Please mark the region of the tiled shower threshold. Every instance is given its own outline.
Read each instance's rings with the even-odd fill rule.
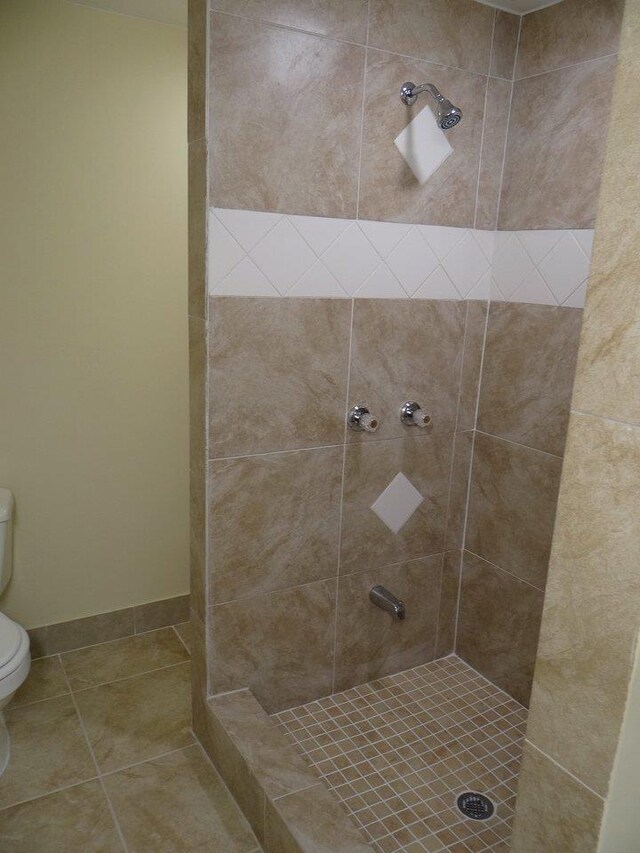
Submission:
[[[471,853],[509,851],[517,785],[527,714],[526,709],[457,657],[449,656],[268,717],[248,689],[210,698],[207,719],[198,733],[267,853],[327,850],[337,853],[408,851]],[[496,812],[488,819],[480,821],[465,817],[455,808],[458,795],[470,791],[486,794],[494,803]]]

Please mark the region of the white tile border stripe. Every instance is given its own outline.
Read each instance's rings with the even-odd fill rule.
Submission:
[[[593,236],[592,230],[516,231],[494,232],[463,228],[324,218],[243,210],[211,209],[209,219],[211,258],[208,288],[211,295],[336,298],[475,299],[583,307]]]

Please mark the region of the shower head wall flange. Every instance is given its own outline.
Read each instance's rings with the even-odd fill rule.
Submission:
[[[458,124],[462,118],[462,111],[456,107],[446,98],[442,95],[435,85],[428,83],[417,85],[411,82],[407,82],[402,87],[400,91],[401,99],[404,104],[412,107],[415,103],[419,94],[426,92],[432,96],[438,105],[438,112],[437,119],[439,125],[442,130],[447,130]]]

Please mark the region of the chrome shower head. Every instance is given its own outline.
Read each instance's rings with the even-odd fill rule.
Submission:
[[[447,130],[457,125],[462,120],[462,111],[456,107],[446,98],[441,93],[433,84],[427,83],[416,86],[414,83],[408,82],[403,85],[401,92],[401,99],[404,104],[411,106],[415,103],[419,94],[427,91],[436,101],[438,106],[437,115],[438,126],[443,130]]]

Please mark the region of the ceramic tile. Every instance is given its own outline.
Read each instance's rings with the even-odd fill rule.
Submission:
[[[69,692],[62,665],[58,656],[32,660],[29,673],[26,680],[16,693],[6,709],[16,708],[46,699],[52,698]]]
[[[113,683],[86,689],[75,694],[80,714],[101,772],[109,772],[192,744],[190,705],[190,668],[187,662],[162,670],[137,676]]]
[[[512,849],[513,853],[583,853],[596,850],[600,825],[604,804],[601,799],[528,743],[525,743],[519,787],[524,795],[518,798]]]
[[[542,590],[545,588],[562,466],[560,458],[505,441],[477,432],[475,441],[465,546],[479,556]]]
[[[618,47],[624,4],[623,0],[563,0],[562,4],[553,5],[523,17],[518,54],[516,77],[525,77],[615,53]]]
[[[206,198],[207,184],[207,146],[204,138],[189,144],[188,150],[188,312],[190,317],[204,318],[206,299],[206,272],[207,208]]]
[[[134,633],[134,607],[47,626],[46,633],[46,654],[50,655],[69,650],[129,636]]]
[[[94,646],[64,654],[62,660],[72,690],[78,690],[155,670],[182,662],[188,659],[188,654],[172,627]]]
[[[424,498],[403,473],[398,473],[371,506],[371,510],[387,525],[392,532],[397,534],[408,521],[424,500]]]
[[[605,58],[515,82],[514,86],[499,221],[500,229],[593,228],[601,176],[616,60],[612,58]]]
[[[335,689],[340,690],[426,662],[434,657],[442,570],[442,555],[375,570],[354,573],[340,579],[338,587],[336,666]],[[406,616],[404,620],[395,620],[392,615],[371,604],[368,591],[377,584],[382,584],[406,604]]]
[[[249,687],[267,711],[274,711],[330,692],[331,686],[335,597],[335,581],[323,581],[220,605],[209,610],[209,685],[213,693]]]
[[[452,436],[430,436],[348,445],[346,454],[341,547],[341,574],[395,563],[415,558],[443,552],[451,464]],[[393,478],[401,471],[425,499],[396,535],[371,509],[372,505]]]
[[[637,485],[640,474],[640,434],[637,428],[588,416],[573,415],[563,473],[532,704],[529,740],[602,796],[606,795],[625,705],[640,612],[640,586],[636,569],[640,524],[637,511]]]
[[[188,651],[190,651],[194,640],[194,633],[191,620],[174,626],[174,628],[178,634],[181,640],[186,647]]]
[[[556,455],[563,455],[582,317],[582,312],[578,309],[499,303],[491,305],[483,366],[482,385],[478,415],[478,429]]]
[[[11,759],[7,768],[0,778],[0,809],[49,793],[56,789],[94,778],[96,773],[71,696],[62,696],[12,710],[3,711],[11,742]]]
[[[361,219],[467,227],[473,226],[475,208],[486,82],[486,78],[453,68],[418,61],[376,50],[368,50],[359,206],[358,214]],[[419,100],[414,107],[406,107],[399,100],[398,81],[419,81],[430,80],[457,106],[464,112],[464,121],[447,133],[447,138],[455,151],[425,184],[421,186],[392,142],[422,108],[431,108],[427,101]],[[480,11],[485,8],[474,3]]]
[[[348,431],[348,442],[370,442],[383,438],[410,437],[417,433],[431,434],[452,432],[455,426],[458,387],[464,334],[465,308],[462,303],[442,301],[358,300],[354,305],[349,394],[349,406],[357,404],[375,406],[374,414],[380,419],[380,426],[376,434]],[[432,416],[432,425],[424,430],[403,424],[398,413],[405,401],[418,401]]]
[[[192,474],[202,474],[206,461],[206,409],[205,405],[206,397],[205,377],[206,365],[206,329],[204,320],[190,318],[188,319],[189,339],[189,463]],[[202,476],[196,482],[201,482]],[[192,482],[192,488],[196,483]]]
[[[490,70],[490,75],[508,80],[513,80],[515,62],[522,17],[497,9],[495,19]]]
[[[190,549],[190,603],[192,608],[198,615],[200,619],[204,619],[206,607],[206,588],[205,565],[206,542],[205,505],[205,475],[204,470],[190,471],[190,526],[189,535]]]
[[[339,520],[343,456],[343,447],[336,447],[216,461],[210,464],[209,534],[212,545],[211,570],[211,604],[254,595],[335,576],[337,572]]]
[[[440,597],[436,648],[435,653],[436,657],[443,657],[454,652],[458,604],[458,596],[460,583],[461,551],[447,551],[444,555],[443,560],[442,579]]]
[[[189,142],[203,139],[206,131],[206,56],[207,32],[207,0],[190,0],[188,11],[188,69],[187,110],[188,138]]]
[[[492,229],[497,228],[505,149],[507,138],[508,122],[512,88],[512,84],[504,79],[488,78],[487,85],[483,139],[478,191],[475,219],[475,228]]]
[[[345,400],[351,307],[346,300],[304,300],[238,299],[221,297],[211,300],[210,347],[210,452],[213,457],[341,443],[344,436]],[[247,403],[255,414],[247,417]]]
[[[0,847],[8,853],[60,853],[64,851],[82,851],[86,853],[121,853],[123,847],[112,818],[106,798],[98,781],[91,781],[0,811]]]
[[[372,0],[369,30],[369,42],[371,46],[449,66],[454,66],[481,74],[488,73],[494,13],[493,9],[467,0],[377,0]],[[408,80],[415,79],[409,75]]]
[[[473,435],[471,431],[456,434],[454,441],[454,449],[451,472],[451,477],[445,543],[445,547],[450,550],[462,547],[466,517],[468,490],[471,465]]]
[[[476,412],[478,400],[478,391],[482,362],[483,351],[485,344],[485,331],[488,307],[487,302],[468,300],[466,314],[464,350],[461,375],[456,428],[458,432],[473,429],[476,425]]]
[[[544,594],[538,590],[469,553],[464,554],[460,608],[458,620],[457,653],[488,678],[523,704],[528,704],[535,661]]]
[[[136,633],[141,633],[173,625],[188,619],[190,606],[190,595],[183,595],[139,605],[134,608]]]
[[[106,776],[104,782],[130,853],[158,853],[206,849],[247,853],[256,849],[257,840],[217,773],[203,754],[199,746],[195,745]]]
[[[216,119],[210,193],[215,206],[353,218],[356,211],[358,152],[362,103],[362,87],[345,86],[343,81],[363,81],[364,48],[258,22],[215,13],[211,17],[211,110]],[[313,109],[309,109],[309,86],[313,92]]]

